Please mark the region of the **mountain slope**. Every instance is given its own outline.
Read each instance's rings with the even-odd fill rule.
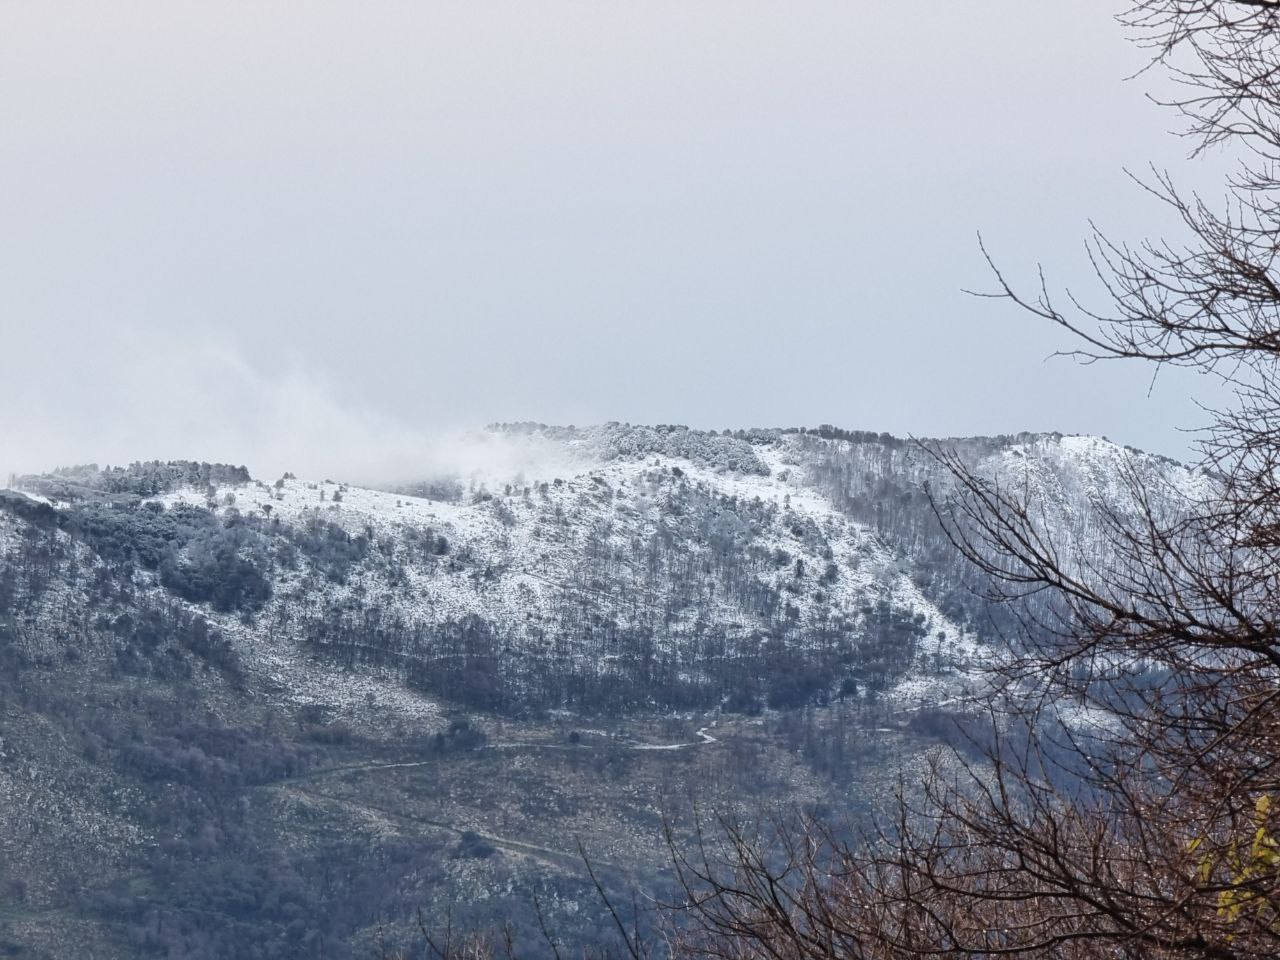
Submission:
[[[588,710],[787,706],[851,695],[920,696],[934,679],[969,668],[997,614],[975,600],[973,575],[939,529],[927,493],[945,499],[951,477],[918,446],[869,433],[754,431],[733,435],[617,425],[580,429],[522,425],[492,429],[474,447],[482,469],[444,473],[398,494],[285,476],[270,486],[229,468],[151,466],[26,479],[27,487],[66,504],[63,520],[100,548],[130,556],[151,581],[194,603],[233,640],[249,667],[317,676],[297,666],[309,656],[398,675],[415,688],[477,708],[517,713],[562,706]],[[954,448],[979,471],[1026,496],[1053,540],[1085,562],[1106,562],[1100,510],[1136,510],[1131,483],[1138,477],[1167,510],[1205,489],[1206,479],[1176,464],[1093,438],[1027,435],[953,441]]]
[[[705,433],[674,427],[551,428],[528,424],[494,428],[461,449],[453,465],[424,465],[422,481],[392,492],[291,477],[255,482],[243,468],[185,462],[73,468],[21,479],[23,493],[0,491],[0,947],[38,956],[366,956],[380,935],[409,937],[420,905],[439,923],[449,902],[466,903],[470,922],[509,918],[537,933],[525,890],[534,889],[567,940],[590,938],[601,920],[574,851],[583,840],[612,883],[662,885],[661,816],[691,796],[754,816],[771,804],[869,806],[928,747],[928,709],[946,705],[999,650],[1001,615],[975,598],[976,579],[939,530],[925,487],[945,498],[949,475],[917,446],[885,436],[832,430]],[[967,464],[1028,496],[1050,535],[1083,561],[1106,562],[1097,511],[1134,511],[1135,479],[1168,511],[1206,491],[1210,480],[1177,464],[1092,438],[1028,435],[950,441]]]

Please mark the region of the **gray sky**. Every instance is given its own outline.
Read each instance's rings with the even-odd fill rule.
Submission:
[[[933,436],[1049,429],[1091,433],[1180,456],[1187,444],[1176,428],[1203,421],[1188,396],[1212,397],[1206,384],[1164,374],[1148,397],[1149,370],[1044,359],[1069,340],[1006,306],[964,296],[960,288],[988,285],[974,237],[979,228],[1009,273],[1029,279],[1038,258],[1057,279],[1088,290],[1081,245],[1089,216],[1120,237],[1160,233],[1166,219],[1123,175],[1155,159],[1189,182],[1214,180],[1182,159],[1187,145],[1167,135],[1176,120],[1143,99],[1153,80],[1122,81],[1144,61],[1124,40],[1110,3],[721,2],[102,3],[0,2],[0,377],[7,405],[0,426],[0,469],[181,456],[360,478],[413,469],[425,437],[494,420],[678,422],[707,427],[820,423]]]

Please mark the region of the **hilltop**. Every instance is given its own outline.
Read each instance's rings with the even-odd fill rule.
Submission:
[[[59,942],[106,955],[222,956],[261,943],[264,956],[356,955],[385,919],[404,934],[418,905],[466,901],[473,916],[533,918],[517,890],[537,888],[564,930],[592,929],[590,888],[576,864],[576,842],[584,839],[615,881],[661,882],[660,810],[695,791],[732,805],[870,803],[900,765],[923,755],[948,705],[979,681],[983,660],[1000,654],[1011,622],[978,598],[980,584],[940,530],[929,500],[945,501],[949,474],[916,443],[835,428],[722,432],[612,424],[580,429],[518,423],[478,433],[450,464],[425,464],[419,480],[383,491],[323,478],[254,478],[242,467],[191,462],[75,467],[17,479],[18,490],[0,493],[0,835],[9,839],[0,870],[0,933],[38,955],[61,956]],[[1099,510],[1135,510],[1134,483],[1171,511],[1211,481],[1189,468],[1096,438],[1026,434],[949,442],[967,464],[1028,497],[1053,540],[1083,563],[1099,557]]]

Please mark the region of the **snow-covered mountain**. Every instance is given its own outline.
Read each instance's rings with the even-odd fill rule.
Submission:
[[[660,823],[676,797],[753,816],[773,803],[848,811],[872,806],[954,726],[942,711],[1001,647],[1001,613],[978,600],[974,576],[939,528],[924,487],[945,498],[950,475],[916,445],[883,435],[834,430],[707,433],[674,427],[553,428],[527,424],[492,428],[452,447],[449,462],[424,463],[420,479],[397,490],[366,489],[323,478],[252,478],[244,468],[194,462],[75,467],[18,479],[19,491],[0,491],[0,951],[50,957],[377,956],[384,941],[410,945],[423,910],[431,924],[514,922],[535,934],[544,916],[568,942],[588,943],[609,925],[576,851],[584,843],[607,882],[659,889],[669,875]],[[1105,559],[1097,509],[1133,511],[1135,483],[1169,511],[1209,488],[1201,474],[1096,438],[1026,435],[947,441],[970,466],[1026,497],[1053,539],[1084,560]]]
[[[553,428],[526,424],[493,428],[473,440],[475,466],[424,467],[424,479],[395,493],[285,475],[269,484],[233,469],[194,464],[143,464],[107,471],[85,468],[23,479],[22,486],[51,505],[64,536],[81,538],[140,586],[169,590],[226,635],[246,669],[288,686],[314,687],[329,663],[403,680],[412,689],[479,708],[516,712],[566,706],[581,709],[792,706],[847,696],[925,700],[950,687],[983,656],[985,613],[972,597],[970,575],[937,526],[924,487],[944,497],[949,476],[917,446],[881,434],[764,430],[717,434],[672,427]],[[1028,497],[1053,535],[1073,552],[1101,552],[1097,505],[1129,510],[1133,493],[1125,478],[1140,478],[1172,503],[1203,489],[1205,478],[1177,464],[1091,437],[1026,435],[951,442],[968,463]]]

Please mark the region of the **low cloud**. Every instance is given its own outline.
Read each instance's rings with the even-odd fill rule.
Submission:
[[[290,469],[299,475],[332,476],[355,482],[389,482],[421,474],[431,445],[427,431],[340,398],[332,387],[294,368],[269,375],[226,346],[114,328],[68,344],[47,344],[31,333],[0,359],[0,374],[10,386],[11,402],[0,443],[0,468],[5,472],[36,472],[71,463],[119,464],[142,459],[191,459],[242,463],[264,478]]]
[[[564,446],[533,437],[510,437],[439,418],[431,423],[409,423],[378,409],[341,398],[336,386],[297,368],[268,373],[226,344],[173,337],[116,327],[66,345],[45,344],[33,332],[0,360],[0,374],[9,385],[13,400],[0,439],[0,477],[80,463],[119,464],[148,459],[188,459],[245,464],[256,477],[269,480],[288,470],[299,476],[385,486],[445,476],[495,485],[521,477],[532,482],[571,473],[576,459]]]

